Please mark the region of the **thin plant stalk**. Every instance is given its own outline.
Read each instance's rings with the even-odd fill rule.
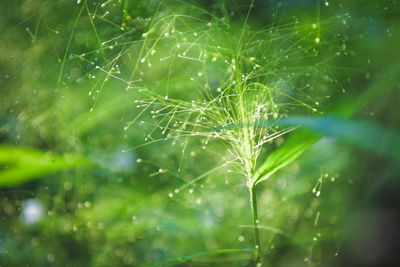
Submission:
[[[256,189],[254,184],[252,184],[249,188],[250,197],[250,201],[252,213],[253,221],[253,229],[255,247],[256,251],[255,256],[255,261],[257,265],[261,262],[260,258],[261,254],[260,241],[259,230],[258,226],[259,222],[257,208],[257,200]]]
[[[256,185],[252,181],[251,176],[252,178],[254,173],[255,159],[254,154],[251,148],[254,147],[252,140],[251,128],[244,127],[241,132],[242,133],[243,149],[243,153],[245,156],[245,166],[247,174],[250,197],[251,210],[252,210],[253,223],[254,245],[256,250],[255,255],[255,260],[256,266],[261,266],[261,260],[260,262],[261,255],[260,242],[260,238],[258,226],[259,223],[257,206]],[[238,114],[245,125],[247,125],[249,122],[247,114],[247,107],[244,102],[244,93],[243,82],[241,81],[239,62],[237,54],[235,63],[236,69],[236,81],[238,88],[239,93],[238,106],[239,110]]]

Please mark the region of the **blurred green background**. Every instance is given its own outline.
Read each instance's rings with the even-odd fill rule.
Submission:
[[[141,146],[151,128],[136,123],[124,132],[124,127],[140,113],[134,100],[140,98],[137,88],[132,89],[117,77],[128,77],[139,58],[143,37],[151,27],[156,11],[163,14],[185,14],[205,20],[213,16],[230,20],[230,35],[235,36],[241,32],[251,1],[239,0],[213,1],[168,1],[122,0],[97,1],[2,0],[0,8],[0,266],[149,266],[186,255],[221,249],[246,249],[254,247],[248,190],[242,177],[221,168],[176,194],[174,190],[212,169],[221,166],[229,155],[223,144],[214,141],[204,150],[200,141],[193,141],[185,153],[168,141]],[[400,4],[396,1],[324,1],[298,0],[272,1],[256,1],[246,23],[256,32],[274,26],[296,24],[309,26],[311,41],[322,38],[318,57],[330,59],[327,64],[313,64],[311,68],[323,72],[307,94],[320,99],[322,111],[334,114],[351,109],[351,120],[326,121],[320,120],[302,123],[323,134],[323,138],[299,158],[258,187],[259,218],[265,229],[260,229],[264,262],[264,266],[395,266],[400,264],[396,249],[400,239],[399,195],[400,69]],[[180,99],[191,99],[195,93],[184,86],[193,65],[183,65],[187,73],[164,74],[163,66],[153,63],[152,72],[143,76],[143,83],[157,90],[170,83],[168,94]],[[253,253],[243,250],[237,252],[196,257],[176,266],[252,266]],[[203,21],[187,26],[187,31],[201,29]],[[160,52],[168,55],[171,43],[166,42]],[[274,141],[273,146],[278,147],[285,141],[285,136]],[[318,33],[311,31],[314,23],[318,23]],[[151,119],[151,114],[145,113],[142,120]],[[261,158],[265,158],[270,149],[262,151]],[[177,172],[183,158],[182,172]]]

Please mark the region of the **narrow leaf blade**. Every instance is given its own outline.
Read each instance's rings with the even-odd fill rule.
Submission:
[[[315,133],[310,132],[303,130],[292,136],[280,147],[274,151],[270,154],[265,162],[259,167],[254,176],[255,180],[253,180],[254,185],[255,184],[266,180],[277,171],[286,166],[295,160],[305,151],[318,141],[322,137]]]
[[[37,179],[49,174],[59,171],[79,166],[89,165],[89,162],[84,158],[73,156],[58,156],[38,150],[27,148],[7,146],[0,146],[0,187],[5,186],[11,186],[32,180]]]
[[[244,249],[223,249],[215,250],[200,252],[180,257],[173,259],[171,259],[155,265],[152,266],[155,267],[162,266],[166,265],[175,264],[186,262],[193,259],[204,256],[208,256],[222,254],[228,254],[247,253],[254,253],[256,249],[250,248],[246,248]]]

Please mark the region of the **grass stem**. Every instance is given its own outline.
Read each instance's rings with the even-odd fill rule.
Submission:
[[[257,208],[257,202],[256,189],[254,184],[252,184],[249,189],[250,195],[250,200],[252,213],[254,230],[253,232],[254,234],[254,242],[256,251],[255,256],[255,258],[256,266],[260,266],[261,260],[260,250],[261,252],[260,243],[259,229],[258,226],[259,222]]]

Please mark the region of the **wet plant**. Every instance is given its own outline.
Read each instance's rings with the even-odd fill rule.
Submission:
[[[0,176],[0,265],[19,266],[28,262],[37,265],[156,266],[176,264],[218,266],[230,263],[234,266],[266,266],[367,265],[364,256],[370,247],[363,247],[371,228],[360,230],[369,217],[377,218],[369,212],[355,229],[345,226],[347,219],[352,221],[358,201],[365,210],[364,196],[373,194],[387,177],[394,176],[399,148],[396,113],[389,110],[395,104],[399,66],[395,60],[398,4],[366,1],[360,9],[356,1],[248,1],[135,0],[73,1],[23,0],[16,3],[2,3],[5,15],[0,25],[5,25],[0,41],[3,88],[0,109]],[[348,239],[361,253],[352,255],[352,248],[348,249]],[[357,148],[363,153],[357,163]],[[369,265],[379,265],[376,258]],[[372,180],[371,171],[378,175]],[[379,100],[386,93],[386,101]]]
[[[332,21],[315,21],[311,23],[299,23],[297,18],[282,22],[279,12],[274,13],[271,24],[253,31],[248,22],[254,3],[250,3],[239,30],[231,24],[229,10],[223,3],[216,4],[212,12],[197,5],[179,1],[161,1],[140,41],[124,47],[107,66],[97,67],[107,78],[114,78],[124,83],[127,91],[136,90],[140,95],[134,102],[139,110],[137,116],[127,123],[123,129],[129,133],[130,128],[139,126],[148,129],[144,143],[131,148],[167,141],[181,150],[181,156],[175,176],[180,176],[193,138],[199,138],[203,150],[213,149],[212,144],[218,142],[225,147],[229,155],[221,165],[217,166],[169,193],[169,197],[173,197],[185,188],[222,168],[230,175],[237,174],[242,176],[248,189],[252,216],[255,256],[255,264],[262,265],[262,249],[259,230],[262,226],[258,218],[256,186],[296,158],[308,147],[285,146],[283,151],[274,154],[265,161],[266,155],[277,147],[275,140],[282,142],[282,137],[295,130],[297,126],[281,127],[275,122],[293,114],[320,114],[319,105],[327,101],[329,95],[318,89],[318,83],[328,75],[329,61],[338,51],[331,39],[323,40],[320,31],[320,27],[328,27]],[[300,146],[304,140],[298,140]],[[311,138],[312,143],[318,138]]]

